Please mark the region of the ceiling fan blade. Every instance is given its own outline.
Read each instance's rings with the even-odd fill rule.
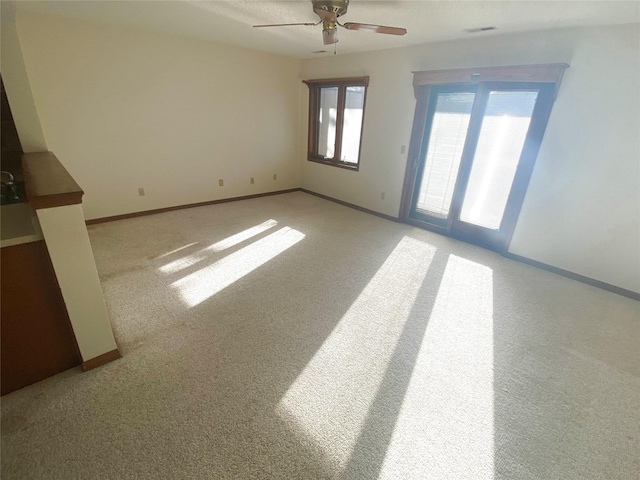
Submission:
[[[324,45],[336,44],[338,41],[337,29],[333,28],[333,29],[326,30],[326,29],[322,31]]]
[[[377,33],[396,35],[405,35],[408,31],[404,28],[393,27],[387,26],[378,25],[359,23],[351,22],[347,22],[340,26],[342,26],[349,30],[368,30]]]
[[[315,26],[319,24],[321,22],[314,23],[307,22],[303,23],[293,23],[275,24],[271,24],[253,25],[254,28],[269,27],[293,26]]]
[[[330,11],[319,8],[313,8],[314,12],[320,17],[322,21],[331,22],[335,22],[337,21],[337,17],[335,12]]]

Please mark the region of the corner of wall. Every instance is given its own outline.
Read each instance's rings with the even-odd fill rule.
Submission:
[[[22,147],[25,152],[35,152],[48,150],[35,103],[21,49],[16,22],[15,1],[2,1],[2,7],[1,16],[2,20],[1,37],[1,57],[0,68],[15,124]]]

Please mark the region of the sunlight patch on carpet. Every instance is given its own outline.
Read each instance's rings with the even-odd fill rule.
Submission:
[[[168,274],[176,273],[197,263],[205,259],[214,253],[219,252],[232,247],[257,235],[279,224],[276,220],[270,219],[260,224],[233,235],[215,243],[193,254],[181,258],[171,262],[159,268],[161,272]]]
[[[220,260],[189,275],[175,282],[171,286],[177,290],[188,307],[193,307],[198,305],[267,262],[305,238],[304,234],[289,227],[285,227],[225,257]]]
[[[386,371],[393,352],[433,258],[436,248],[424,242],[405,236],[385,261],[277,405],[276,412],[283,420],[291,425],[293,431],[300,432],[323,450],[327,458],[341,469],[348,461]]]
[[[433,465],[432,478],[476,478],[489,479],[494,477],[493,315],[493,273],[490,268],[454,255],[450,255],[422,343],[385,458],[379,478],[417,478],[423,472],[411,470],[412,466]]]
[[[199,242],[193,242],[188,244],[170,251],[160,255],[154,258],[154,260],[158,260],[169,256],[189,248],[197,244]]]

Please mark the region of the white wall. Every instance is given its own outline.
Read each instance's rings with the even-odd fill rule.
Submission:
[[[108,314],[84,219],[82,205],[75,204],[49,208],[38,209],[37,213],[47,247],[74,332],[78,347],[83,360],[85,362],[117,349]]]
[[[551,116],[510,249],[513,253],[640,293],[640,26],[635,25],[562,30],[439,43],[417,47],[307,60],[303,62],[302,75],[306,79],[370,75],[370,82],[365,113],[360,172],[352,172],[303,160],[302,180],[304,188],[393,216],[398,216],[407,155],[399,153],[401,146],[409,144],[415,104],[412,87],[412,71],[470,67],[566,62],[570,64]],[[306,124],[299,131],[301,142],[306,142]],[[381,201],[381,191],[387,194]]]
[[[300,183],[300,163],[298,158],[299,80],[300,61],[268,54],[181,37],[131,29],[110,27],[71,19],[17,11],[17,28],[25,63],[47,144],[85,191],[83,206],[86,219],[298,187]],[[146,196],[138,197],[138,187],[145,187]],[[224,179],[225,187],[218,187],[219,178]],[[251,176],[255,177],[255,185],[248,183]]]
[[[1,21],[0,36],[0,69],[23,151],[28,152],[46,151],[47,147],[42,130],[38,114],[31,91],[29,79],[25,67],[15,23],[15,2],[2,1],[0,17]]]
[[[511,246],[510,252],[640,293],[640,91],[640,37],[638,25],[563,30],[447,42],[416,47],[300,61],[197,40],[137,30],[109,27],[70,19],[18,12],[17,28],[26,68],[48,148],[53,150],[86,191],[84,207],[88,219],[143,210],[284,189],[298,186],[396,217],[398,213],[406,161],[400,146],[409,144],[415,104],[411,71],[467,67],[563,62],[570,63],[544,139]],[[322,78],[370,75],[365,118],[360,172],[353,172],[306,161],[307,91],[300,78]],[[146,197],[137,197],[138,186],[147,189]],[[217,187],[217,178],[225,178],[225,187]],[[255,176],[256,185],[249,185],[249,176]]]

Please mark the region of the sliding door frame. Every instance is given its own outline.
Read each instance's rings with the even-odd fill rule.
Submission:
[[[504,253],[508,250],[542,138],[567,64],[549,64],[509,67],[490,67],[441,71],[414,72],[414,93],[417,100],[403,188],[399,217],[401,221]],[[437,225],[411,216],[411,210],[416,194],[416,183],[422,167],[430,132],[429,101],[434,86],[454,84],[470,90],[475,86],[477,93],[503,85],[510,89],[523,88],[537,88],[542,96],[536,103],[526,141],[522,148],[520,159],[498,233],[487,238],[477,234],[481,230],[465,227],[452,228],[454,220],[458,218],[476,147],[478,133],[481,127],[486,101],[478,102],[478,94],[475,99],[467,136],[474,139],[472,146],[465,144],[451,206],[446,225]]]
[[[424,122],[424,129],[421,137],[422,141],[420,145],[416,164],[415,179],[422,178],[426,165],[426,161],[419,161],[426,157],[427,152],[429,145],[429,138],[433,125],[437,105],[429,103],[429,99],[433,96],[442,93],[474,93],[474,98],[473,109],[470,118],[473,119],[477,109],[484,107],[476,102],[479,89],[479,85],[458,85],[445,84],[430,87],[429,98],[427,102],[426,118]],[[418,197],[420,193],[419,189],[414,188],[413,194],[409,205],[408,216],[418,221],[423,221],[420,217],[424,217],[424,222],[434,226],[440,227],[450,231],[453,219],[453,215],[449,214],[445,221],[434,223],[427,220],[428,215],[417,212],[413,212],[415,216],[411,217],[412,212],[412,208],[417,202]],[[459,169],[463,169],[463,160],[468,155],[466,142],[465,149],[462,153],[460,165]],[[454,194],[458,190],[461,177],[460,170],[454,188]],[[454,206],[455,199],[453,197],[451,207]],[[469,124],[469,130],[472,124]]]

